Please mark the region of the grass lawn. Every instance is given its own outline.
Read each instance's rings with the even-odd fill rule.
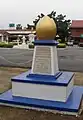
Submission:
[[[0,120],[19,120],[17,119],[22,120],[83,120],[83,112],[82,115],[79,117],[72,116],[62,115],[56,114],[56,115],[52,113],[44,112],[38,111],[40,112],[33,110],[28,110],[24,109],[16,108],[1,106],[0,107]],[[10,87],[11,89],[11,77],[19,74],[20,73],[25,72],[23,71],[27,71],[27,69],[21,68],[14,68],[0,67],[0,93],[1,93],[9,89]],[[83,85],[83,73],[78,73],[80,72],[76,73],[75,74],[75,82],[74,80],[75,85]]]

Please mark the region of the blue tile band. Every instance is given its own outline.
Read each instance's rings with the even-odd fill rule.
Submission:
[[[49,75],[37,74],[33,74],[31,73],[26,76],[28,77],[34,78],[45,79],[57,79],[62,73],[63,72],[58,72],[54,75]]]
[[[41,45],[48,46],[57,46],[58,42],[54,40],[36,40],[32,43],[34,43],[34,45],[38,45],[43,46]]]

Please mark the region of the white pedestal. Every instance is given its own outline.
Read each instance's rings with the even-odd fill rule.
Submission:
[[[44,74],[49,75],[55,75],[58,71],[58,64],[57,55],[57,51],[56,46],[35,46],[34,50],[33,61],[32,65],[32,69],[31,73],[34,74],[41,74],[46,75]]]

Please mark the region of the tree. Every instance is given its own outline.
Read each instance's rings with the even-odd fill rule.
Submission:
[[[32,30],[30,29],[35,29],[35,25],[33,25],[27,24],[26,30],[27,29]]]
[[[57,33],[61,38],[63,43],[64,41],[65,43],[65,38],[69,38],[68,37],[70,33],[69,27],[70,25],[71,20],[67,19],[69,20],[64,19],[66,18],[66,15],[62,15],[62,14],[56,16],[56,12],[54,11],[53,11],[49,14],[48,15],[51,19],[52,17],[55,22],[57,27]],[[43,17],[44,17],[44,14],[41,13],[41,14],[37,16],[37,17],[33,22],[36,27],[37,22]]]
[[[33,22],[36,27],[37,22],[43,17],[46,16],[42,13],[36,17],[38,18],[33,21]]]
[[[63,43],[64,41],[65,43],[65,38],[68,38],[70,34],[70,30],[69,27],[71,23],[70,24],[71,20],[65,20],[66,15],[63,15],[61,14],[56,17],[57,22],[57,26],[58,30],[57,28],[57,33],[61,38]]]
[[[17,24],[16,27],[17,30],[22,30],[22,28],[21,24]]]

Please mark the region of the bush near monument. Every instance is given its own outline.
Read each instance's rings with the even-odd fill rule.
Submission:
[[[29,48],[34,48],[34,44],[29,44]]]
[[[18,43],[16,42],[9,42],[14,45],[18,45]],[[19,42],[19,44],[22,44],[22,42]]]
[[[61,43],[61,39],[57,39],[57,42]]]
[[[18,44],[17,42],[11,42],[11,44],[15,45],[19,45]]]
[[[9,44],[2,42],[0,44],[1,49],[2,48],[13,48],[14,45],[11,43],[7,43]]]
[[[66,44],[64,43],[59,43],[57,46],[57,48],[66,48]]]

